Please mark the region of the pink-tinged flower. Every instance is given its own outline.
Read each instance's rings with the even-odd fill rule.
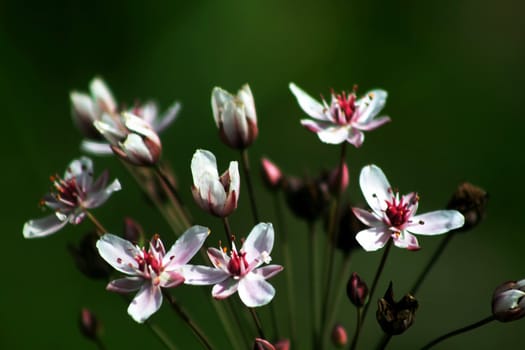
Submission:
[[[357,100],[355,90],[347,95],[344,91],[340,95],[332,91],[330,105],[323,99],[321,103],[314,99],[296,85],[290,82],[289,87],[295,96],[299,104],[303,111],[316,120],[305,119],[301,120],[301,124],[311,131],[316,133],[322,142],[332,144],[339,144],[344,142],[348,142],[356,147],[360,147],[364,140],[364,135],[363,131],[370,131],[390,121],[390,118],[386,116],[375,118],[384,106],[386,102],[387,92],[383,90],[371,90],[363,97]]]
[[[157,104],[151,100],[127,110],[118,108],[118,105],[110,90],[104,81],[100,78],[96,77],[90,82],[90,94],[73,91],[70,95],[72,107],[72,114],[74,122],[86,138],[82,143],[82,149],[92,154],[101,155],[109,155],[113,152],[110,146],[104,139],[93,123],[96,121],[101,121],[106,123],[115,124],[117,129],[121,129],[122,121],[118,113],[125,112],[131,113],[140,118],[156,133],[160,133],[168,127],[176,118],[181,108],[180,102],[174,102],[165,113],[159,114]]]
[[[394,192],[382,170],[375,165],[370,165],[363,168],[360,175],[360,186],[363,194],[372,212],[357,208],[352,209],[358,219],[371,228],[357,232],[356,239],[366,251],[374,251],[383,247],[391,237],[396,246],[413,250],[420,249],[417,239],[412,233],[424,235],[438,235],[463,226],[464,218],[462,214],[455,210],[439,210],[419,215],[415,215],[418,206],[419,196],[414,192],[400,197],[398,192]]]
[[[85,216],[85,210],[95,208],[100,206],[109,198],[112,193],[121,189],[119,181],[116,178],[111,184],[107,185],[109,175],[107,171],[103,172],[101,176],[95,181],[93,179],[93,167],[92,160],[86,157],[82,157],[72,161],[66,170],[63,178],[57,175],[51,177],[54,189],[51,193],[46,194],[41,201],[41,205],[53,210],[54,213],[44,218],[27,221],[23,228],[23,234],[25,238],[30,238],[43,237],[56,232],[68,223],[75,224],[82,222]]]
[[[504,283],[496,288],[493,294],[492,307],[492,311],[496,320],[503,322],[508,322],[520,319],[525,316],[525,279],[517,281],[511,281]]]
[[[214,267],[200,266],[192,266],[184,269],[184,275],[186,279],[185,283],[193,285],[209,285],[214,284],[212,291],[212,296],[217,299],[224,299],[238,291],[241,300],[247,307],[258,307],[268,304],[273,298],[275,294],[275,288],[265,280],[282,271],[283,267],[279,265],[260,266],[264,263],[268,264],[271,260],[270,254],[274,243],[274,231],[271,223],[259,223],[252,230],[242,245],[241,249],[237,250],[233,242],[229,257],[225,249],[208,248],[208,255]]]
[[[245,83],[235,96],[218,87],[213,88],[211,102],[214,119],[219,130],[220,136],[223,142],[230,147],[237,149],[244,149],[253,143],[258,134],[258,130],[256,113],[254,99],[249,86]]]
[[[163,298],[161,288],[170,288],[175,287],[183,283],[185,279],[183,270],[190,268],[187,264],[202,246],[209,233],[209,229],[201,226],[193,226],[186,231],[173,245],[167,253],[158,235],[154,235],[150,242],[149,250],[140,247],[124,239],[112,234],[106,234],[99,239],[97,247],[100,254],[112,267],[129,276],[112,281],[107,285],[106,290],[122,293],[138,291],[128,308],[128,314],[137,322],[142,323],[160,308]]]
[[[193,179],[192,194],[197,204],[204,210],[218,217],[225,217],[231,214],[237,208],[240,186],[240,178],[238,168],[238,163],[235,161],[230,162],[229,169],[219,176],[217,168],[216,158],[210,151],[204,150],[197,150],[194,154],[191,163],[191,168]]]

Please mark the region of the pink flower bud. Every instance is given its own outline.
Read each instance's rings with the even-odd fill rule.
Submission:
[[[367,285],[359,276],[356,272],[353,272],[347,284],[347,295],[350,300],[355,307],[360,307],[364,306],[367,300],[368,296],[368,289]]]
[[[91,340],[96,341],[98,338],[101,331],[101,324],[93,313],[87,308],[82,308],[79,321],[79,327],[82,334],[87,338]]]
[[[510,281],[502,284],[494,291],[492,303],[492,311],[494,316],[498,321],[507,322],[517,320],[525,316],[525,279],[518,281]]]
[[[345,346],[347,344],[348,340],[347,332],[343,326],[339,324],[336,324],[333,328],[332,330],[331,337],[332,342],[336,347],[341,348]]]
[[[261,169],[262,177],[265,183],[269,189],[278,189],[281,184],[283,176],[280,168],[268,159],[263,157],[261,160]]]
[[[343,163],[343,169],[342,174],[339,166],[331,171],[328,177],[328,185],[331,193],[335,195],[339,193],[343,193],[349,185],[349,171],[346,163]]]

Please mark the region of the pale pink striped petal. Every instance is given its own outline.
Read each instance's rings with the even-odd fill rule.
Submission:
[[[138,277],[127,277],[111,281],[106,287],[106,290],[121,293],[127,293],[135,291],[139,289],[145,282],[144,278]]]
[[[239,285],[238,280],[236,280],[232,278],[228,278],[228,279],[214,285],[212,289],[212,296],[216,299],[224,299],[228,297],[237,291]]]
[[[273,298],[275,294],[275,290],[271,284],[264,280],[262,276],[252,273],[248,273],[245,277],[240,280],[238,288],[239,296],[241,300],[246,306],[251,307],[259,307],[268,304]]]
[[[186,230],[183,235],[179,237],[175,243],[165,255],[163,259],[163,263],[165,270],[169,271],[189,262],[202,246],[211,231],[206,227],[195,225]]]
[[[135,297],[130,304],[128,308],[128,313],[136,322],[141,323],[145,321],[154,313],[159,309],[162,303],[162,293],[159,287],[155,286],[150,283],[145,283],[141,288]]]
[[[356,239],[365,251],[375,251],[381,249],[387,242],[390,238],[391,234],[385,227],[375,227],[367,229],[361,231],[356,235]]]

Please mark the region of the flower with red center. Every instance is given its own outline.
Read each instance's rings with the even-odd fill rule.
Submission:
[[[343,92],[339,95],[332,91],[330,105],[323,99],[321,103],[314,99],[296,85],[290,82],[289,88],[295,96],[299,104],[303,111],[316,120],[305,119],[301,120],[301,124],[311,131],[316,133],[322,142],[332,144],[339,144],[343,142],[348,142],[356,147],[360,147],[364,140],[364,135],[363,131],[370,131],[390,121],[390,118],[386,116],[375,118],[385,104],[387,96],[387,91],[377,89],[368,92],[364,97],[357,99],[355,92],[356,88],[350,93]]]
[[[106,170],[95,182],[93,179],[93,165],[92,160],[86,157],[82,157],[71,162],[66,171],[63,178],[57,175],[50,177],[54,188],[52,192],[45,195],[41,202],[42,205],[54,211],[54,213],[46,217],[40,219],[30,220],[25,223],[23,230],[23,234],[25,238],[30,238],[43,237],[56,232],[68,223],[75,224],[82,222],[85,216],[85,210],[95,208],[101,205],[109,198],[112,193],[121,189],[120,182],[116,179],[109,185],[107,185],[109,175]]]
[[[96,246],[100,254],[113,268],[129,276],[111,281],[106,288],[111,291],[122,293],[138,291],[128,308],[128,313],[135,321],[142,323],[160,308],[163,299],[161,288],[172,288],[181,284],[185,281],[184,269],[189,269],[190,265],[186,265],[202,246],[209,233],[209,229],[201,226],[193,226],[186,231],[175,243],[167,253],[158,235],[154,235],[150,242],[149,249],[142,248],[124,239],[112,234],[106,234],[99,239]]]
[[[268,264],[271,260],[270,254],[272,250],[274,241],[274,231],[271,223],[259,223],[252,230],[242,245],[241,249],[237,250],[233,242],[230,256],[226,254],[226,249],[208,248],[208,255],[214,267],[200,266],[191,266],[184,269],[185,283],[193,285],[209,285],[214,284],[212,291],[212,296],[217,299],[225,299],[237,291],[242,302],[249,307],[258,307],[268,304],[273,298],[275,294],[275,288],[265,280],[282,271],[283,267],[279,265],[270,265],[259,267],[264,263]]]
[[[415,215],[418,206],[419,196],[414,192],[400,197],[399,193],[393,191],[386,177],[380,168],[374,165],[370,165],[363,168],[360,175],[360,186],[364,196],[372,212],[359,208],[352,209],[358,219],[371,228],[360,231],[355,238],[366,251],[374,251],[383,247],[391,237],[395,245],[401,248],[416,250],[420,248],[417,239],[412,233],[424,235],[438,235],[463,226],[464,222],[464,216],[456,210],[439,210],[419,215]]]

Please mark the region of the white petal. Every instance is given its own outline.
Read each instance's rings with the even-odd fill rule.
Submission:
[[[233,101],[226,104],[222,116],[222,129],[227,139],[233,144],[239,144],[240,141],[246,139],[248,134],[248,125],[244,108],[244,106],[236,101]]]
[[[237,291],[239,285],[238,280],[236,280],[232,278],[228,278],[228,279],[214,285],[212,289],[212,296],[217,299],[224,299],[228,297]]]
[[[83,203],[86,208],[94,208],[98,207],[107,201],[112,194],[117,191],[121,190],[121,185],[117,178],[111,184],[104,189],[94,193],[90,194],[88,199]]]
[[[201,176],[207,173],[218,179],[219,175],[218,173],[216,159],[214,155],[210,151],[198,149],[195,152],[192,158],[191,165],[191,170],[193,178],[194,185],[199,188],[202,181]]]
[[[84,173],[93,173],[93,163],[91,159],[84,156],[80,158],[73,160],[68,166],[64,174],[64,180],[68,180],[74,177],[76,178]]]
[[[157,135],[148,122],[141,118],[131,113],[124,112],[122,115],[126,128],[133,132],[142,136],[153,138],[158,138]]]
[[[262,277],[264,279],[268,279],[274,276],[283,270],[283,266],[277,265],[268,265],[253,270],[251,273],[255,274]]]
[[[223,89],[216,86],[212,91],[212,97],[211,101],[213,114],[215,122],[218,128],[220,125],[221,117],[224,110],[226,104],[233,101],[234,97],[230,93]]]
[[[383,224],[381,220],[375,214],[363,209],[357,207],[353,207],[352,210],[353,214],[364,224],[368,226],[376,226],[381,225]]]
[[[152,154],[146,145],[143,138],[137,134],[131,133],[126,138],[124,142],[119,145],[121,149],[125,152],[128,157],[130,161],[138,163],[154,163],[155,159],[154,159]]]
[[[252,260],[260,257],[262,253],[270,254],[273,248],[274,240],[274,231],[272,223],[259,223],[253,228],[242,246],[241,250],[245,252],[247,260],[251,264]]]
[[[300,106],[306,114],[315,119],[326,121],[331,121],[325,114],[325,107],[293,83],[289,83],[289,87],[291,91],[295,96]]]
[[[387,242],[391,235],[390,231],[384,226],[380,227],[375,227],[360,231],[356,236],[356,239],[365,251],[375,251],[382,248]]]
[[[162,293],[159,287],[155,286],[150,283],[145,283],[130,304],[128,308],[128,314],[137,322],[142,323],[150,317],[154,313],[159,309],[162,303]]]
[[[139,249],[129,241],[112,234],[105,234],[97,241],[96,246],[102,258],[118,271],[131,275],[137,275],[136,269],[138,268],[138,264],[134,258],[141,254]]]
[[[386,200],[391,200],[392,195],[390,185],[385,175],[381,169],[374,164],[363,167],[361,171],[359,180],[362,192],[368,204],[375,213],[382,216],[382,210],[386,210]]]
[[[239,297],[244,304],[249,307],[259,307],[268,304],[273,298],[275,294],[275,290],[271,284],[264,280],[261,276],[252,273],[248,273],[245,277],[240,280],[238,288]]]
[[[369,131],[373,130],[383,125],[383,124],[387,123],[391,121],[390,117],[384,116],[369,121],[365,124],[361,123],[353,123],[352,126],[360,130]]]
[[[106,287],[107,290],[120,293],[127,293],[135,291],[139,289],[145,282],[144,278],[138,277],[127,277],[111,281]]]
[[[90,84],[90,89],[91,93],[96,101],[103,110],[109,113],[112,113],[116,111],[116,103],[114,98],[111,92],[105,83],[102,79],[97,77],[92,80]]]
[[[94,155],[104,156],[105,155],[111,155],[114,153],[113,152],[110,146],[107,142],[103,142],[87,140],[83,140],[81,144],[81,150]]]
[[[317,134],[320,140],[325,143],[332,144],[339,144],[345,142],[349,136],[351,128],[348,124],[348,126],[335,126],[329,127],[318,132]]]
[[[199,250],[211,231],[206,227],[195,225],[185,231],[183,235],[178,238],[174,244],[166,254],[163,259],[163,264],[166,270],[171,270],[177,267],[188,263]]]
[[[353,127],[350,130],[348,138],[345,140],[349,143],[353,145],[357,148],[361,147],[363,143],[365,138],[364,133],[357,129]]]
[[[398,235],[394,235],[393,239],[394,243],[397,247],[406,249],[411,250],[419,250],[420,248],[417,238],[413,235],[406,231],[404,231],[404,232]]]
[[[207,285],[216,284],[222,282],[226,279],[230,277],[229,273],[228,273],[221,269],[198,265],[185,265],[181,267],[181,273],[185,279],[185,284],[192,285]]]
[[[244,106],[246,113],[246,117],[256,123],[257,121],[255,105],[253,95],[250,88],[248,84],[246,84],[242,86],[242,87],[238,92],[237,96],[242,102]]]
[[[227,272],[228,271],[227,267],[230,260],[228,256],[222,251],[218,249],[214,248],[208,248],[207,253],[209,258],[212,263],[216,268],[221,269]]]
[[[54,214],[41,218],[27,221],[24,225],[23,230],[23,234],[24,238],[35,238],[44,237],[58,231],[68,223],[68,220],[61,220]]]
[[[158,133],[162,132],[164,130],[173,123],[173,122],[177,117],[182,107],[181,103],[177,101],[171,105],[165,113],[161,116],[159,120],[155,121],[153,125],[155,131]]]
[[[228,168],[230,180],[229,193],[235,192],[238,200],[239,196],[240,188],[240,176],[238,168],[238,162],[236,161],[232,161],[231,163],[230,161],[229,170]]]
[[[361,124],[368,124],[380,111],[384,106],[388,95],[386,91],[382,90],[374,90],[370,91],[363,97],[355,102],[358,107],[356,113],[355,121]]]
[[[464,218],[462,214],[455,210],[441,210],[415,216],[411,218],[412,223],[405,228],[409,231],[417,234],[428,235],[433,235],[442,234],[454,229],[462,227],[464,223]]]

